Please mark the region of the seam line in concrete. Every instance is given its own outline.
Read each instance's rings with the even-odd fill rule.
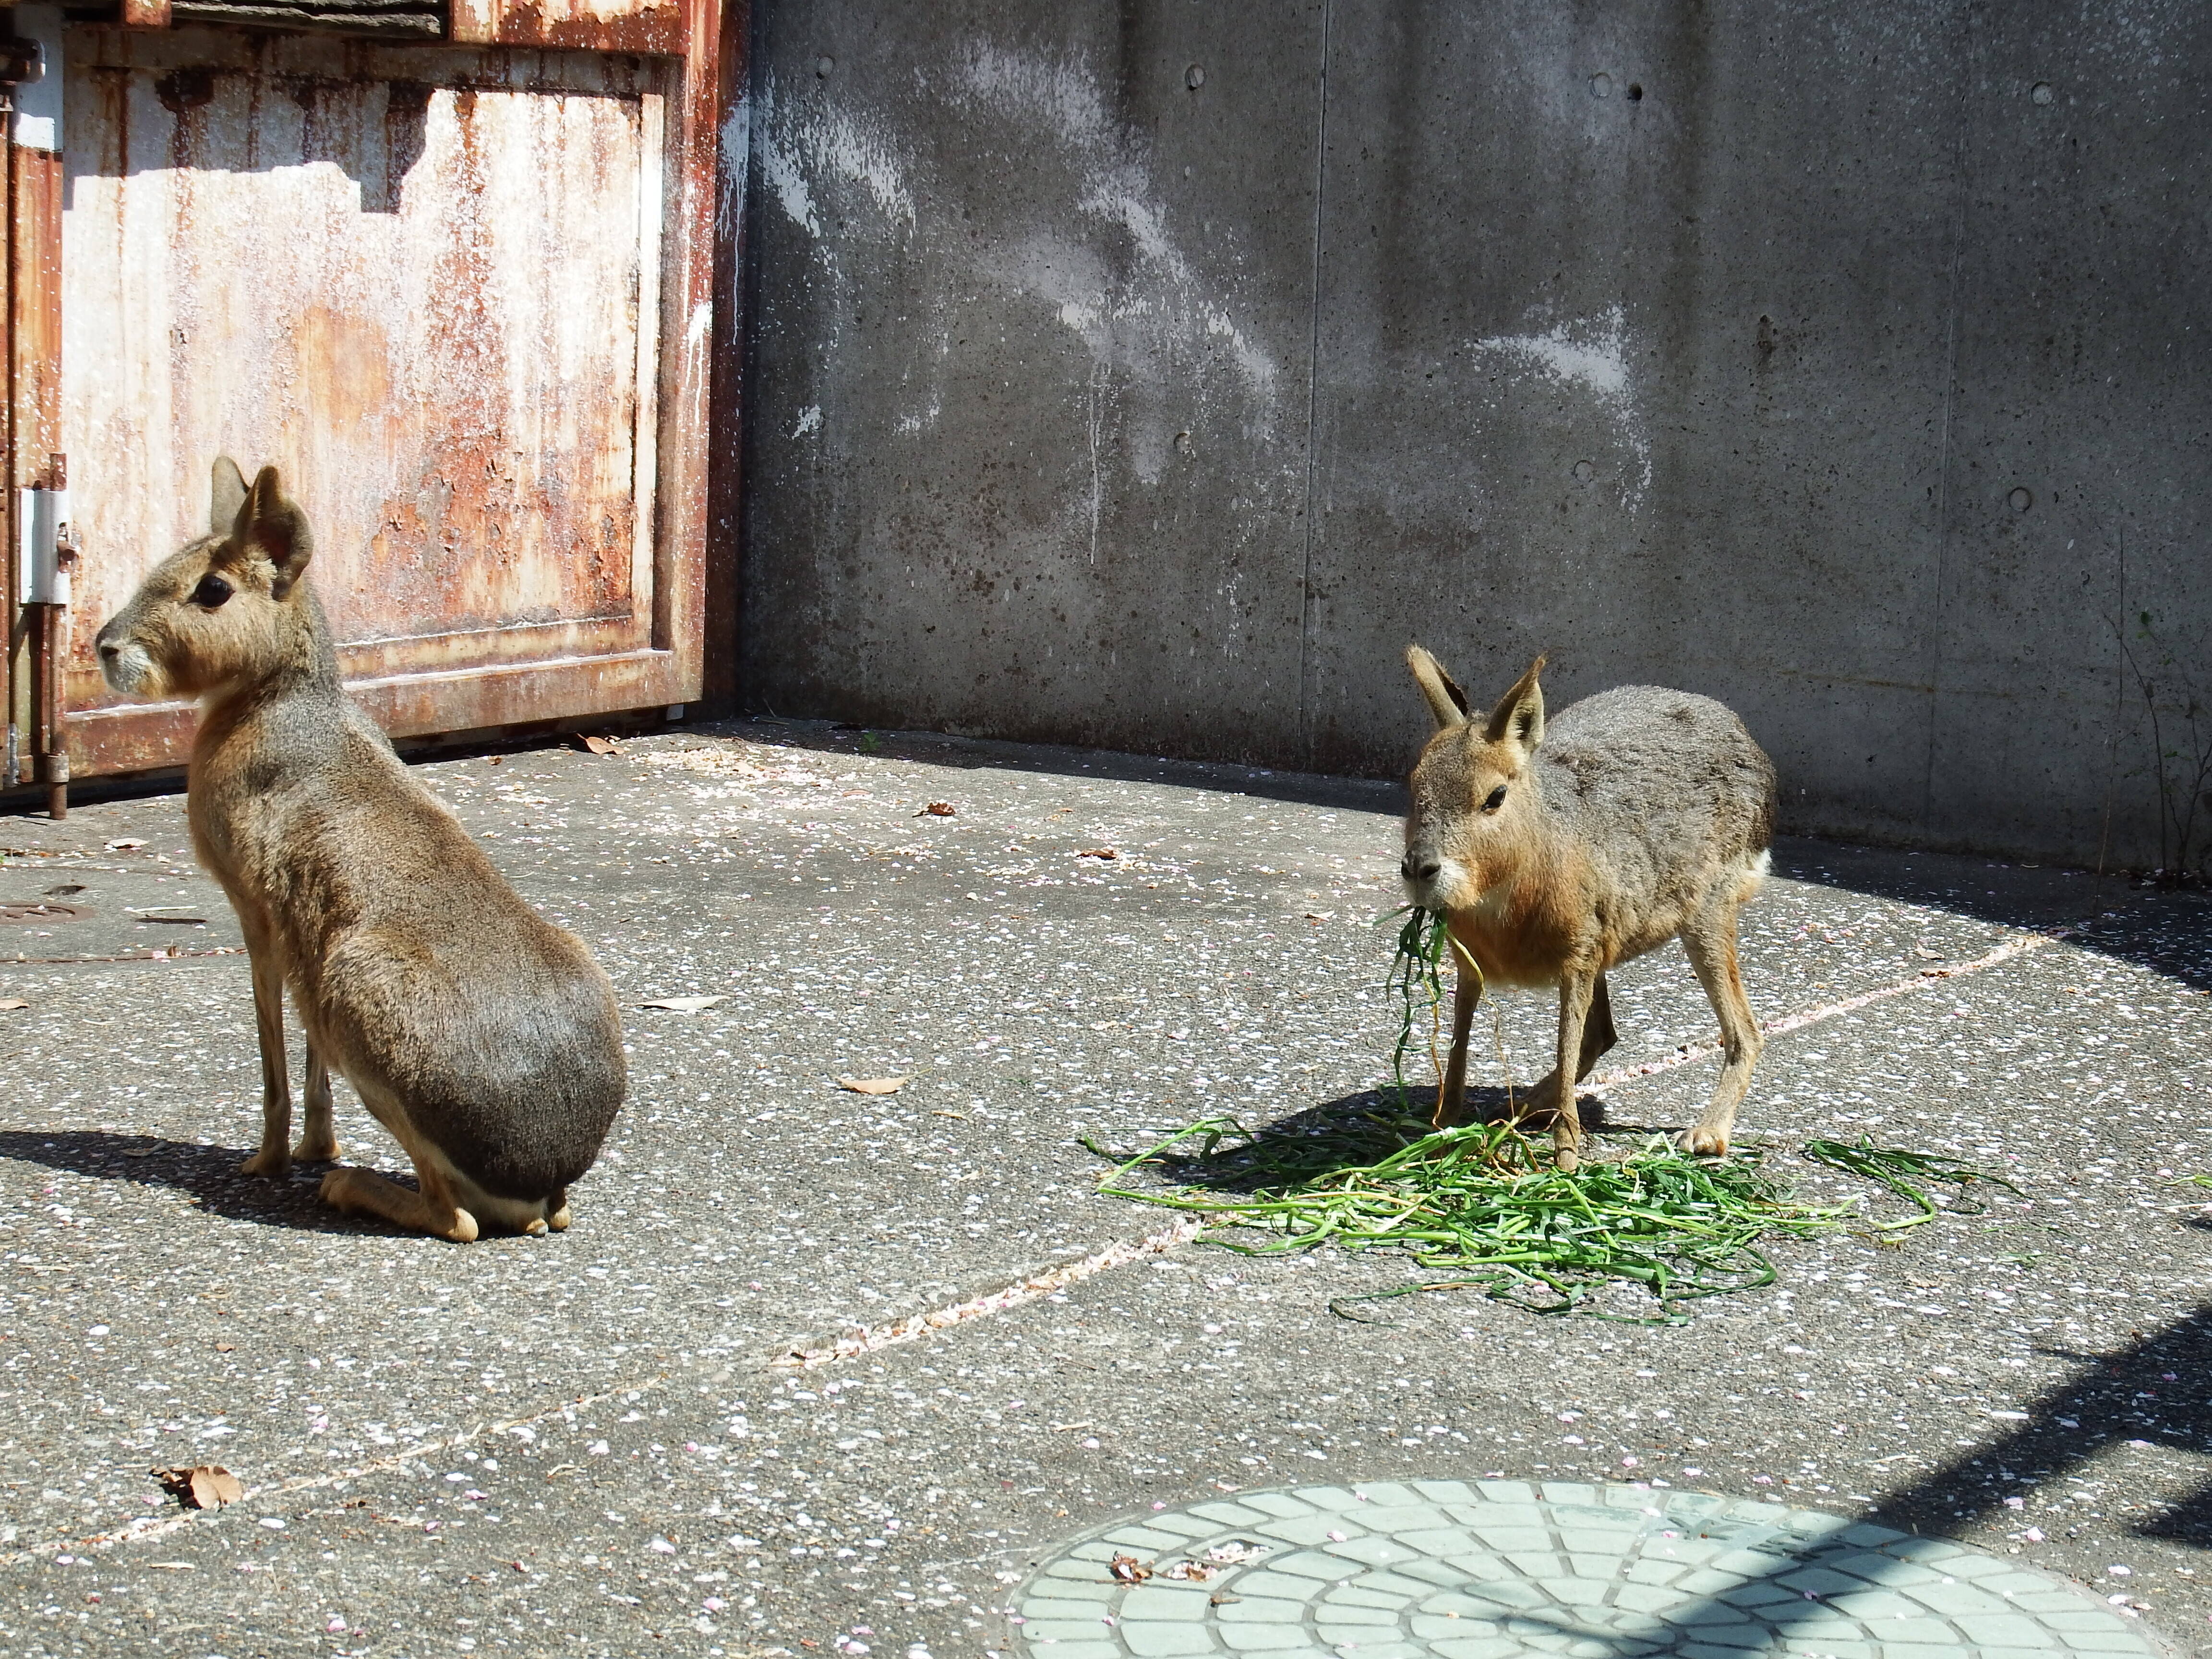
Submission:
[[[1135,1240],[1120,1241],[1073,1263],[1024,1278],[999,1290],[811,1347],[793,1346],[768,1362],[771,1369],[805,1370],[862,1356],[971,1321],[1026,1305],[1099,1273],[1170,1251],[1195,1237],[1206,1225],[1200,1218],[1188,1218]],[[313,1476],[298,1476],[246,1492],[239,1502],[333,1487],[517,1428],[528,1426],[633,1392],[653,1389],[665,1383],[672,1373],[665,1370],[520,1418],[484,1423],[392,1456]],[[1923,970],[1911,979],[1786,1016],[1761,1027],[1767,1036],[1802,1028],[1873,1005],[1994,968],[2010,959],[2079,935],[2086,923],[2051,931],[2015,936],[1981,957],[1953,968]],[[200,1510],[141,1520],[109,1533],[0,1555],[0,1564],[15,1565],[53,1552],[104,1549],[166,1536],[193,1522]],[[1718,1045],[1705,1045],[1650,1064],[1616,1070],[1589,1079],[1589,1087],[1613,1086],[1677,1068],[1718,1054]],[[727,1376],[735,1367],[726,1365],[710,1381]]]
[[[1002,1289],[926,1313],[917,1314],[817,1346],[793,1346],[769,1363],[779,1368],[807,1369],[869,1353],[967,1322],[1027,1304],[1097,1274],[1171,1250],[1197,1236],[1206,1224],[1194,1217],[1135,1240],[1118,1242],[1074,1263],[1027,1277]]]
[[[1301,609],[1298,661],[1298,739],[1304,746],[1305,765],[1310,769],[1315,750],[1309,696],[1309,672],[1313,620],[1312,570],[1317,511],[1317,457],[1316,452],[1323,253],[1328,94],[1327,82],[1333,0],[1322,0],[1317,99],[1317,122],[1311,292],[1310,296],[1309,405],[1306,433],[1307,465],[1300,599]]]
[[[439,1440],[427,1442],[404,1452],[320,1474],[294,1476],[266,1486],[248,1488],[234,1504],[332,1487],[475,1443],[490,1435],[532,1425],[633,1393],[648,1392],[665,1383],[673,1373],[665,1370],[624,1382],[598,1393],[577,1397],[522,1417],[483,1422]],[[0,1555],[0,1565],[14,1565],[58,1551],[97,1550],[159,1538],[191,1524],[202,1515],[216,1511],[187,1510],[178,1514],[145,1517],[111,1532]],[[735,1367],[726,1365],[708,1380],[718,1381],[732,1373]]]
[[[2012,958],[2075,936],[2084,929],[2079,925],[2048,932],[2016,936],[1980,957],[1950,968],[1923,970],[1913,977],[1873,991],[1779,1018],[1759,1027],[1763,1036],[1771,1036],[1806,1027],[1872,1005],[1991,969]],[[1583,1087],[1615,1086],[1713,1057],[1722,1053],[1721,1045],[1711,1042],[1685,1048],[1662,1060],[1616,1069],[1589,1079]]]

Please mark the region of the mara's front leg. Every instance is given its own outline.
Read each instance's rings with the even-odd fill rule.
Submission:
[[[249,938],[248,946],[263,1079],[263,1131],[259,1149],[240,1164],[241,1174],[282,1178],[289,1174],[292,1159],[289,1144],[291,1109],[283,1022],[283,975],[265,939],[258,943]]]
[[[1458,963],[1455,987],[1453,1037],[1445,1075],[1441,1081],[1432,1118],[1432,1127],[1439,1130],[1464,1123],[1466,1116],[1465,1099],[1468,1045],[1473,1017],[1483,990],[1482,975],[1463,960]]]
[[[312,1036],[305,1048],[307,1075],[304,1095],[304,1121],[301,1140],[292,1148],[291,1158],[299,1162],[325,1162],[336,1159],[342,1151],[334,1133],[332,1092],[328,1068]]]
[[[1556,1066],[1550,1082],[1555,1095],[1553,1127],[1557,1168],[1569,1173],[1578,1168],[1581,1133],[1575,1084],[1589,1070],[1583,1058],[1584,1036],[1594,996],[1601,975],[1586,969],[1571,969],[1561,981]]]

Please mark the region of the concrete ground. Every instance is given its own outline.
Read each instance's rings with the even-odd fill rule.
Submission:
[[[2212,907],[2077,872],[1793,842],[1747,925],[1746,980],[1773,1037],[1745,1112],[1744,1138],[1809,1192],[1840,1189],[1794,1149],[1820,1133],[1972,1157],[2021,1188],[1887,1247],[1855,1232],[1779,1248],[1775,1286],[1701,1303],[1674,1326],[1537,1316],[1463,1291],[1330,1310],[1333,1299],[1408,1281],[1395,1258],[1249,1258],[1180,1240],[1173,1212],[1100,1196],[1081,1132],[1121,1147],[1208,1112],[1264,1121],[1358,1106],[1385,1075],[1395,813],[1387,787],[1097,755],[763,722],[639,738],[604,756],[553,747],[439,761],[421,769],[532,900],[591,942],[627,1004],[633,1093],[567,1235],[453,1246],[331,1216],[304,1170],[283,1184],[238,1176],[259,1110],[246,963],[221,895],[191,866],[179,796],[82,807],[65,823],[0,818],[0,902],[76,905],[83,916],[0,924],[0,1649],[10,1654],[1015,1654],[1010,1589],[1052,1546],[1119,1516],[1264,1485],[1428,1478],[1633,1482],[1766,1498],[1956,1538],[2088,1583],[2179,1651],[2212,1651],[2212,1413],[2207,1246]],[[1617,975],[1607,1144],[1686,1122],[1713,1078],[1709,1012],[1674,948]],[[1549,1011],[1518,1001],[1485,1039],[1485,1085],[1535,1073]],[[227,1510],[184,1512],[149,1470],[219,1462],[246,1487]],[[349,1158],[404,1170],[397,1150],[340,1086],[339,1129]],[[842,1091],[837,1079],[906,1078],[891,1095]],[[639,1006],[672,994],[723,998],[699,1012]]]

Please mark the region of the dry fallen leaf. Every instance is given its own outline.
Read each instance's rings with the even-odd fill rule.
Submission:
[[[1116,860],[1119,854],[1112,848],[1101,848],[1093,849],[1081,849],[1076,855],[1080,858],[1088,858],[1108,861]]]
[[[0,1011],[10,1011],[27,1008],[31,1004],[22,999],[0,999]]]
[[[904,1077],[860,1079],[840,1078],[836,1086],[844,1091],[866,1095],[886,1096],[896,1092],[908,1079]]]
[[[1126,1583],[1138,1583],[1152,1577],[1152,1570],[1131,1555],[1115,1555],[1109,1564],[1109,1572],[1115,1579]]]
[[[618,745],[614,742],[605,738],[595,735],[583,735],[577,739],[581,747],[592,754],[603,756],[618,753]]]
[[[689,1012],[696,1012],[710,1008],[727,1000],[724,995],[680,995],[647,1000],[641,1004],[641,1007]]]
[[[957,815],[957,809],[951,802],[933,801],[927,804],[923,811],[915,816],[953,817]]]
[[[152,1472],[155,1479],[187,1508],[214,1510],[241,1498],[245,1493],[241,1482],[226,1468],[213,1464],[185,1468],[155,1468]]]

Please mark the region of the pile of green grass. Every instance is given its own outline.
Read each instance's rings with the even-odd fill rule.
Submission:
[[[1557,1169],[1550,1150],[1505,1123],[1434,1129],[1413,1108],[1403,1069],[1424,1026],[1433,1049],[1441,1014],[1441,962],[1449,945],[1441,917],[1414,910],[1403,926],[1390,980],[1402,1012],[1390,1091],[1376,1108],[1332,1124],[1251,1131],[1232,1118],[1209,1117],[1130,1157],[1085,1143],[1119,1164],[1101,1187],[1108,1194],[1211,1217],[1208,1243],[1249,1255],[1276,1255],[1328,1247],[1397,1251],[1443,1276],[1381,1293],[1382,1297],[1470,1288],[1537,1312],[1607,1311],[1592,1299],[1607,1285],[1626,1284],[1650,1292],[1657,1320],[1680,1318],[1682,1302],[1773,1283],[1777,1270],[1764,1245],[1859,1225],[1887,1235],[1975,1206],[1963,1198],[1939,1206],[1929,1188],[2008,1182],[1943,1156],[1822,1139],[1804,1143],[1805,1158],[1879,1185],[1914,1206],[1904,1219],[1870,1221],[1857,1201],[1804,1202],[1767,1170],[1759,1149],[1739,1149],[1726,1158],[1690,1158],[1658,1139],[1617,1161],[1589,1158],[1571,1174]],[[1167,1186],[1131,1186],[1131,1176],[1150,1167],[1169,1175]]]

